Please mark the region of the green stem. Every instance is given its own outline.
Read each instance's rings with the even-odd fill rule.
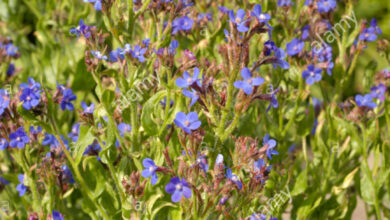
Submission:
[[[28,179],[28,185],[30,188],[32,193],[33,201],[33,208],[35,212],[39,213],[40,211],[40,200],[36,185],[34,180],[32,176],[32,173],[29,168],[28,168],[26,159],[24,153],[24,149],[20,149],[19,151],[18,149],[18,155],[24,172]]]
[[[288,122],[286,126],[285,126],[281,135],[284,137],[293,123],[298,110],[299,104],[303,91],[303,81],[302,77],[300,77],[299,82],[299,90],[298,94],[293,111],[293,113]]]
[[[364,161],[368,174],[369,180],[374,188],[374,203],[377,219],[381,220],[381,215],[380,210],[379,199],[378,201],[377,191],[375,186],[375,182],[372,175],[372,171],[370,169],[368,165],[367,144],[367,133],[366,129],[364,125],[359,126],[361,127],[363,138],[363,153]]]

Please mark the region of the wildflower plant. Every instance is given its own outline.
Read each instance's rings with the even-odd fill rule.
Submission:
[[[390,110],[388,94],[390,84],[389,63],[389,30],[386,25],[389,7],[386,1],[288,0],[253,1],[133,0],[15,1],[0,2],[0,201],[8,201],[9,207],[0,209],[0,219],[274,219],[354,219],[363,211],[367,218],[390,219],[390,147],[389,141]],[[364,202],[366,209],[361,211],[356,201]]]

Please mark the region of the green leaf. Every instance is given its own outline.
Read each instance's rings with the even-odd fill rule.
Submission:
[[[158,108],[159,103],[167,94],[166,90],[164,90],[157,93],[150,98],[145,104],[142,111],[141,118],[141,123],[144,130],[147,134],[152,136],[153,135],[157,134],[159,129],[158,130],[159,126],[154,120],[153,121],[154,115],[158,115],[156,111],[162,108]]]
[[[293,188],[291,192],[291,195],[294,196],[298,195],[304,192],[307,187],[307,183],[308,179],[307,174],[307,170],[305,170],[299,174]]]
[[[85,126],[80,126],[80,131],[78,140],[75,145],[74,152],[76,158],[75,161],[76,165],[78,165],[81,161],[83,155],[87,146],[92,144],[95,138],[92,132],[92,127],[89,128]]]

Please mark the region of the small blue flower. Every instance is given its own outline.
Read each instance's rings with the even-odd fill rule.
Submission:
[[[6,72],[7,76],[12,76],[14,74],[15,70],[15,64],[14,63],[10,63],[8,67]]]
[[[291,0],[278,0],[277,4],[278,4],[279,7],[288,6],[292,5],[293,3],[292,4]]]
[[[16,189],[19,193],[19,195],[20,197],[24,195],[25,194],[27,190],[27,186],[25,185],[24,184],[24,174],[20,174],[18,175],[18,179],[20,183],[20,184],[17,185]]]
[[[62,164],[61,169],[63,173],[63,177],[72,184],[76,182],[75,181],[71,171],[67,165],[63,165]]]
[[[8,185],[9,184],[9,180],[8,182],[4,177],[0,177],[0,184],[4,185]]]
[[[274,139],[269,139],[269,134],[266,134],[263,139],[263,146],[266,146],[267,148],[266,153],[268,158],[271,159],[272,159],[272,155],[278,155],[279,153],[275,150],[274,149],[277,143],[276,142]]]
[[[91,36],[91,32],[90,34],[91,27],[87,25],[85,25],[83,19],[80,19],[79,22],[79,26],[75,28],[70,29],[70,33],[73,34],[77,34],[77,38],[79,38],[80,34],[84,35],[85,38],[89,38]]]
[[[286,57],[285,52],[283,49],[279,48],[277,48],[275,54],[274,54],[277,59],[273,65],[276,70],[277,66],[279,66],[283,69],[289,69],[289,67],[290,67],[288,62],[286,61],[285,60]]]
[[[266,220],[267,218],[267,216],[263,214],[259,213],[256,213],[252,214],[249,218],[249,220]]]
[[[257,3],[254,7],[252,12],[251,13],[252,16],[256,17],[259,23],[264,23],[268,26],[270,27],[268,23],[268,22],[271,18],[271,16],[270,15],[266,13],[262,13],[262,9],[260,5],[258,4]]]
[[[306,40],[310,35],[310,25],[306,25],[303,29],[302,27],[301,34],[301,38],[302,40]]]
[[[29,141],[30,140],[28,136],[25,132],[23,128],[24,127],[19,127],[15,132],[11,133],[9,137],[10,141],[9,145],[13,148],[17,147],[21,149],[25,147],[25,146]]]
[[[143,165],[145,168],[141,173],[141,174],[144,178],[148,178],[151,177],[151,184],[154,185],[155,185],[158,179],[158,177],[156,173],[156,171],[158,168],[155,164],[153,160],[149,158],[145,158],[143,161]]]
[[[13,43],[8,43],[10,44],[5,45],[6,55],[11,56],[16,56],[18,52],[18,47],[14,46]]]
[[[122,138],[124,134],[127,133],[131,132],[131,126],[129,124],[125,123],[120,123],[118,126],[118,130],[120,131],[120,135]]]
[[[198,155],[197,159],[196,160],[196,165],[198,165],[204,172],[206,174],[209,168],[208,162],[206,158],[206,155]]]
[[[304,46],[304,42],[299,40],[300,39],[294,38],[293,40],[286,45],[287,54],[291,56],[293,56],[299,54],[302,50]]]
[[[53,210],[52,213],[52,219],[55,220],[64,220],[64,218],[62,214],[60,212]]]
[[[375,28],[377,34],[380,35],[382,34],[382,30],[381,29],[377,24],[377,22],[375,18],[373,18],[370,23],[370,26],[374,28]]]
[[[190,106],[194,106],[192,105],[195,104],[199,98],[199,97],[193,89],[192,92],[188,90],[183,90],[182,92],[184,96],[191,98],[191,101]]]
[[[248,19],[244,20],[246,14],[245,10],[241,9],[238,9],[236,15],[234,15],[234,11],[233,10],[229,11],[229,14],[230,22],[232,22],[237,25],[237,30],[240,32],[246,32],[250,29],[245,25],[246,22],[250,20],[251,19]]]
[[[194,130],[198,129],[201,125],[201,121],[198,120],[198,114],[195,112],[191,112],[187,115],[183,112],[178,112],[174,121],[176,125],[184,130],[187,134],[191,134],[192,132],[192,130]]]
[[[102,60],[107,60],[108,59],[106,55],[102,55],[100,51],[97,51],[91,50],[91,54],[96,58]]]
[[[95,10],[100,11],[102,10],[102,4],[101,0],[82,0],[85,2],[95,3],[94,6]]]
[[[365,28],[361,34],[359,35],[359,39],[360,41],[364,41],[371,42],[377,40],[376,29],[373,27],[367,27],[369,28]]]
[[[191,30],[193,25],[194,21],[187,16],[182,16],[184,17],[176,18],[172,23],[172,33],[173,35],[180,31],[187,31]]]
[[[165,98],[161,101],[160,100],[160,104],[161,104],[163,108],[165,108],[167,103],[167,97],[163,97]],[[174,103],[174,101],[172,100],[170,100],[169,107],[172,107]]]
[[[0,150],[4,150],[8,147],[8,143],[7,139],[3,138],[1,138],[0,141]]]
[[[250,70],[248,68],[244,67],[241,71],[241,75],[244,80],[245,81],[235,81],[234,84],[235,87],[241,89],[246,93],[244,94],[250,95],[252,94],[254,85],[255,86],[258,86],[264,83],[264,79],[261,77],[252,77]]]
[[[218,154],[216,158],[215,164],[217,165],[222,164],[223,164],[224,158],[222,154]]]
[[[178,177],[173,177],[167,185],[166,184],[165,190],[167,193],[172,194],[171,198],[172,202],[179,202],[183,196],[188,199],[191,198],[192,194],[192,192],[189,185],[183,177],[180,181],[180,178]]]
[[[49,146],[47,145],[55,147],[59,146],[59,143],[55,136],[51,134],[47,133],[45,133],[45,135],[44,139],[43,139],[41,144],[44,146]]]
[[[270,110],[271,106],[274,108],[278,108],[278,101],[276,95],[278,93],[279,89],[278,87],[275,91],[273,88],[273,86],[271,83],[270,88],[271,96],[271,100],[270,104],[267,109],[266,111],[268,112]]]
[[[145,60],[144,53],[145,55],[146,49],[147,48],[142,48],[138,45],[137,44],[131,52],[133,58],[137,58],[139,62],[143,63]]]
[[[0,114],[1,116],[4,112],[6,108],[7,109],[9,107],[10,99],[9,95],[7,91],[8,90],[2,89],[0,89]]]
[[[115,50],[111,51],[109,55],[111,63],[112,62],[119,62],[117,61],[122,60],[126,57],[124,57],[124,52],[122,48],[118,48]]]
[[[80,123],[77,123],[73,125],[72,128],[71,133],[68,134],[68,138],[70,138],[73,142],[77,142],[80,130],[79,127],[80,129]]]
[[[372,98],[376,98],[380,100],[382,103],[385,99],[385,95],[386,89],[387,89],[385,85],[381,84],[377,85],[379,86],[375,86],[371,88],[371,93],[370,93],[372,97]]]
[[[62,110],[66,110],[65,109],[72,111],[74,110],[74,105],[70,102],[73,101],[77,99],[78,98],[74,95],[72,90],[68,88],[68,89],[63,90],[63,96],[60,105]]]
[[[313,65],[309,65],[307,70],[305,70],[302,72],[302,76],[305,80],[306,78],[306,83],[310,85],[314,84],[314,82],[317,82],[321,80],[322,76],[322,69],[318,68],[314,68],[316,67]]]
[[[95,140],[91,145],[88,145],[83,154],[84,155],[88,155],[86,154],[92,153],[92,155],[95,153],[99,153],[102,149],[99,143]],[[97,159],[100,160],[99,156]]]
[[[327,13],[334,10],[336,7],[337,6],[337,2],[334,0],[319,0],[317,3],[317,7],[319,12],[322,13]]]
[[[191,85],[195,83],[200,87],[200,79],[198,79],[200,72],[198,68],[196,66],[193,71],[193,75],[192,78],[186,70],[183,74],[183,78],[177,78],[175,82],[178,87],[183,88],[187,88],[191,86]]]
[[[238,189],[241,189],[242,187],[242,183],[239,179],[237,175],[233,174],[231,169],[229,167],[226,171],[226,177],[232,181],[233,183],[237,185]]]
[[[95,105],[93,102],[89,107],[83,100],[81,103],[81,105],[84,111],[83,112],[87,114],[93,114]]]
[[[363,96],[359,94],[355,96],[355,100],[356,102],[359,107],[367,107],[372,109],[378,106],[377,105],[372,99],[373,99],[371,94],[367,94]]]

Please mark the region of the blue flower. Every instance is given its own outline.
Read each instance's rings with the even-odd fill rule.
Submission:
[[[13,43],[8,43],[10,44],[5,45],[6,55],[11,56],[16,56],[18,52],[18,47],[14,46]]]
[[[209,168],[208,162],[206,158],[206,155],[198,155],[197,159],[196,160],[196,165],[198,165],[204,172],[206,174]]]
[[[186,70],[183,74],[183,78],[177,78],[175,82],[178,87],[183,88],[187,88],[193,84],[196,83],[200,88],[200,79],[198,79],[200,72],[198,68],[196,66],[193,71],[193,75],[192,78]]]
[[[71,171],[67,165],[63,165],[62,164],[61,169],[63,173],[63,177],[72,184],[76,182],[75,181]]]
[[[62,214],[60,212],[53,210],[52,213],[52,219],[55,220],[64,220],[64,218]]]
[[[91,50],[91,54],[96,58],[102,60],[107,60],[108,59],[106,55],[102,55],[100,51],[97,51]]]
[[[59,146],[59,143],[55,136],[51,134],[47,133],[45,133],[45,135],[44,139],[43,139],[41,144],[44,146],[50,145],[51,146],[55,147]]]
[[[377,85],[379,86],[375,86],[371,88],[371,93],[370,93],[372,97],[372,98],[376,98],[380,100],[382,103],[385,99],[386,86],[382,84]]]
[[[7,91],[8,90],[2,89],[0,89],[0,114],[1,116],[4,112],[6,108],[7,109],[9,107],[10,99],[9,95]]]
[[[87,114],[93,114],[95,105],[93,102],[89,107],[83,100],[81,103],[81,105],[84,111],[83,112]]]
[[[102,4],[101,0],[82,0],[85,2],[95,3],[94,6],[95,10],[100,11],[102,10]]]
[[[63,96],[60,105],[62,110],[66,110],[65,109],[72,111],[74,110],[74,105],[70,102],[73,101],[77,99],[78,98],[74,95],[72,90],[68,88],[68,89],[63,90]]]
[[[292,5],[292,4],[291,0],[278,0],[277,4],[278,4],[279,7],[288,6]]]
[[[277,59],[274,63],[273,65],[276,70],[277,66],[279,66],[283,69],[288,69],[290,67],[288,62],[284,60],[286,58],[285,51],[282,49],[281,48],[277,48],[275,54],[275,56]]]
[[[80,127],[80,123],[77,123],[73,125],[72,128],[71,133],[68,134],[68,136],[73,142],[77,142],[80,130],[79,127]]]
[[[99,143],[95,140],[91,145],[88,145],[83,154],[84,155],[86,155],[90,153],[93,155],[95,154],[93,153],[99,153],[102,149]],[[97,158],[100,162],[100,157],[98,157]]]
[[[19,127],[15,132],[11,133],[9,137],[10,141],[9,145],[13,148],[17,147],[21,149],[25,147],[25,146],[29,141],[30,140],[28,136],[25,132],[23,128],[24,127]]]
[[[28,83],[21,83],[19,87],[21,89],[29,88],[33,90],[34,92],[38,91],[41,87],[40,83],[35,82],[35,80],[33,78],[29,77],[28,79]]]
[[[271,18],[271,16],[270,15],[266,13],[262,13],[262,9],[260,5],[258,4],[257,3],[254,7],[252,12],[251,13],[252,16],[256,17],[259,23],[264,23],[268,26],[270,27],[268,23],[268,22]]]
[[[259,213],[256,213],[252,214],[249,218],[249,220],[266,220],[267,218],[267,216],[263,214]]]
[[[187,16],[182,16],[184,17],[176,18],[172,23],[172,33],[173,35],[180,31],[187,31],[191,30],[193,25],[194,21]]]
[[[249,19],[244,20],[246,14],[245,10],[241,9],[239,9],[236,14],[236,17],[233,10],[229,11],[230,22],[232,22],[237,25],[237,30],[240,32],[247,32],[249,29],[245,24]]]
[[[161,101],[160,102],[160,103],[163,107],[164,109],[166,107],[167,101],[167,97],[163,97],[165,98]],[[170,100],[169,107],[172,107],[174,103],[174,101],[172,100]]]
[[[121,58],[122,60],[126,57],[124,57],[124,52],[122,48],[118,48],[115,50],[111,51],[109,55],[110,57],[110,61],[113,62],[118,62]]]
[[[371,94],[367,94],[363,96],[359,94],[355,96],[355,100],[356,102],[359,107],[367,107],[372,109],[378,106],[377,105],[372,99],[373,99]]]
[[[321,80],[322,76],[322,69],[318,68],[314,68],[316,67],[313,65],[309,65],[307,70],[305,70],[302,72],[302,76],[305,80],[306,78],[306,83],[310,85],[314,84],[314,82],[317,82]]]
[[[0,141],[0,150],[4,150],[8,147],[8,143],[7,139],[3,138],[1,138]]]
[[[79,38],[79,35],[82,34],[83,34],[85,38],[89,38],[91,36],[91,32],[90,34],[91,27],[87,25],[85,25],[83,19],[80,19],[79,22],[79,26],[75,28],[70,29],[70,33],[73,34],[77,34],[77,38]]]
[[[192,92],[188,90],[183,90],[182,92],[184,96],[191,98],[191,101],[190,106],[194,106],[192,105],[195,104],[199,98],[199,97],[193,89]]]
[[[18,179],[20,183],[20,184],[17,185],[16,189],[19,193],[19,195],[20,197],[24,195],[25,194],[27,190],[27,186],[25,185],[24,184],[24,174],[20,174],[18,175]]]
[[[170,194],[172,194],[171,199],[174,202],[179,202],[183,196],[188,199],[191,198],[192,194],[192,192],[189,185],[183,177],[180,181],[180,178],[178,177],[172,177],[170,181],[165,187],[166,192]]]
[[[131,132],[131,126],[129,124],[125,123],[120,123],[118,126],[118,130],[120,131],[120,135],[122,138],[124,134],[127,133]]]
[[[137,44],[131,52],[133,58],[137,58],[139,62],[143,63],[145,60],[144,53],[145,55],[146,49],[147,48],[142,48],[138,45]]]
[[[29,110],[39,105],[40,97],[40,92],[33,92],[35,91],[29,88],[26,88],[22,90],[22,93],[20,97],[20,101],[24,102],[23,103],[22,105],[24,109]]]
[[[359,40],[362,41],[366,41],[371,42],[377,40],[376,29],[373,27],[368,27],[370,28],[365,28],[361,34],[359,36]]]
[[[252,77],[250,70],[248,68],[244,67],[241,71],[241,75],[244,80],[245,81],[235,81],[234,84],[235,87],[243,90],[247,95],[251,95],[253,91],[253,87],[256,86],[263,84],[264,80],[262,77]]]
[[[242,183],[239,179],[237,175],[233,174],[230,168],[229,167],[226,171],[226,177],[232,181],[233,183],[237,185],[238,189],[241,189],[242,187]]]
[[[271,100],[270,104],[267,109],[266,111],[270,111],[268,110],[272,107],[271,106],[274,108],[278,108],[278,101],[276,95],[278,93],[279,89],[278,87],[275,91],[273,88],[273,86],[271,83],[270,88],[271,96]]]
[[[304,46],[304,42],[299,40],[300,39],[294,38],[293,40],[286,45],[287,54],[291,56],[293,56],[299,54],[302,50]]]
[[[0,177],[0,184],[4,185],[8,185],[9,184],[9,180],[8,182],[4,177]]]
[[[263,146],[266,146],[267,148],[266,153],[268,158],[271,159],[272,159],[272,155],[278,155],[279,153],[275,150],[274,149],[274,148],[276,145],[277,144],[275,140],[273,139],[269,139],[269,134],[266,134],[263,139]]]
[[[14,74],[15,70],[15,64],[14,63],[10,63],[8,67],[6,72],[7,76],[12,76]]]
[[[382,33],[382,30],[381,29],[377,24],[377,22],[375,18],[373,18],[370,23],[370,26],[374,28],[375,28],[376,33],[379,35],[383,34]]]
[[[334,0],[319,0],[317,3],[317,7],[319,12],[322,13],[327,13],[334,10],[336,7],[337,6],[337,2]]]
[[[183,112],[178,112],[174,121],[176,125],[184,130],[187,134],[191,134],[192,132],[192,130],[194,130],[198,129],[201,125],[201,121],[198,120],[198,114],[195,112],[191,112],[187,115]]]
[[[158,179],[158,177],[156,173],[156,171],[158,168],[155,164],[153,160],[149,158],[145,158],[143,161],[143,165],[145,168],[141,173],[141,174],[144,178],[148,178],[151,177],[151,184],[154,185],[155,185]]]
[[[310,25],[306,25],[303,29],[302,27],[301,34],[301,38],[302,40],[306,40],[310,35]]]

